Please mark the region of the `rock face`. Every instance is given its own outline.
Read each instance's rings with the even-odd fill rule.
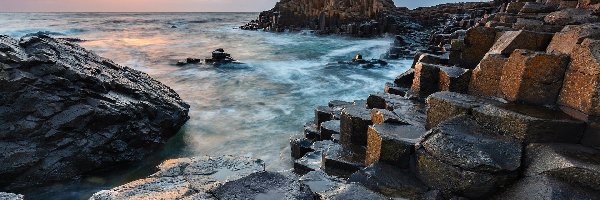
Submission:
[[[114,165],[140,160],[175,134],[188,118],[188,105],[171,89],[141,72],[115,64],[88,51],[75,44],[59,39],[53,39],[46,36],[25,37],[19,40],[6,36],[0,36],[0,117],[0,146],[1,150],[0,187],[11,188],[18,188],[70,179],[98,169],[106,169]]]

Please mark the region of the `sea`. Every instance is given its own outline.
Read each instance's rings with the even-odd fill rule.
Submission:
[[[258,13],[0,13],[0,34],[21,37],[40,32],[57,38],[80,38],[80,45],[119,64],[144,72],[175,90],[185,102],[190,103],[190,119],[175,137],[148,159],[132,166],[106,170],[102,175],[83,177],[75,181],[21,191],[29,199],[86,199],[96,192],[144,177],[156,171],[155,166],[165,159],[206,155],[237,155],[261,159],[267,163],[267,170],[279,171],[291,169],[289,137],[302,133],[304,124],[314,119],[314,107],[327,104],[332,100],[354,101],[367,98],[370,93],[383,92],[384,83],[393,81],[395,77],[410,67],[411,60],[393,60],[385,67],[365,68],[358,66],[340,66],[331,63],[351,60],[354,55],[360,53],[366,59],[383,57],[393,41],[393,36],[383,36],[375,38],[358,38],[316,35],[310,31],[278,33],[242,30],[238,27],[257,17]],[[194,65],[176,66],[177,61],[190,57],[207,58],[216,48],[222,48],[243,64],[230,66]]]

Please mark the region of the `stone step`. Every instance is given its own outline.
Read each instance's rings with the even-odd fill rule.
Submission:
[[[318,127],[316,128],[320,128],[321,123],[328,121],[333,120],[339,119],[340,115],[340,112],[335,110],[332,108],[328,106],[318,106],[315,110],[315,118],[314,125],[315,123]]]
[[[498,96],[500,90],[499,86],[503,68],[504,64],[505,64],[509,58],[501,54],[486,54],[477,67],[473,70],[468,93],[472,95],[481,96]]]
[[[400,168],[409,168],[410,162],[414,155],[415,145],[419,142],[421,137],[427,132],[424,128],[412,125],[387,124],[376,124],[369,127],[368,136],[367,152],[366,154],[365,165],[370,165],[378,161],[388,163]]]
[[[409,87],[400,87],[393,83],[386,82],[384,88],[384,92],[388,94],[396,95],[404,97],[408,94],[409,90],[410,90]]]
[[[321,140],[333,140],[336,138],[340,139],[339,138],[340,134],[340,120],[330,120],[332,121],[328,121],[321,123],[320,130],[321,136]]]
[[[533,143],[528,145],[525,151],[525,164],[526,168],[525,173],[526,176],[548,176],[564,182],[575,184],[600,191],[600,150],[579,145],[573,144],[545,143]]]
[[[449,91],[463,93],[467,93],[469,84],[471,77],[471,70],[466,69],[452,66],[446,67],[440,67],[439,90],[442,91]]]
[[[472,96],[470,95],[452,92],[438,92],[431,95],[427,98],[427,103],[428,107],[427,112],[427,121],[426,128],[429,129],[435,126],[444,121],[459,115],[471,115],[472,111],[474,108],[489,104],[494,105],[498,105],[502,102],[486,98]]]
[[[264,172],[258,172],[237,180],[225,183],[224,185],[220,186],[211,193],[218,199],[293,199],[314,200],[314,195],[308,186],[300,182],[297,176],[289,172],[270,172],[266,171]]]
[[[304,126],[304,137],[308,139],[313,141],[317,141],[321,138],[318,126],[312,122],[307,122]]]
[[[582,137],[585,127],[585,123],[571,117],[560,111],[538,106],[519,105],[511,104],[499,105],[501,106],[487,105],[479,107],[473,109],[473,115],[476,121],[481,125],[491,130],[494,130],[504,135],[515,138],[525,143],[546,142],[579,143]]]
[[[509,184],[518,177],[521,162],[522,146],[518,141],[507,138],[481,127],[470,117],[462,115],[443,122],[431,130],[417,147],[417,174],[424,183],[433,188],[470,198],[478,199],[488,197],[498,191],[498,189]]]
[[[341,143],[345,145],[348,144],[362,145],[366,145],[367,141],[367,134],[368,126],[372,124],[370,110],[366,108],[359,106],[351,106],[343,109],[340,119],[340,127]]]
[[[345,147],[339,144],[335,144],[323,152],[322,159],[322,169],[328,174],[342,177],[346,177],[359,170],[364,167],[365,154],[366,150],[365,147],[361,146],[353,145],[349,147]]]
[[[302,135],[294,135],[296,136],[291,136],[290,140],[291,154],[292,158],[297,159],[298,159],[302,157],[307,153],[313,151],[311,147],[313,143],[313,141],[312,140],[308,139]]]
[[[394,110],[394,108],[396,104],[400,104],[401,101],[405,101],[406,99],[405,97],[398,95],[391,94],[387,93],[378,93],[374,94],[371,94],[367,99],[367,107],[370,108],[377,108],[381,109]]]
[[[312,171],[300,177],[300,181],[305,184],[309,186],[312,192],[316,193],[317,195],[327,191],[335,189],[342,186],[342,185],[347,184],[346,181],[336,177],[330,176],[325,173],[322,171]]]
[[[548,33],[544,33],[529,31],[521,30],[519,31],[505,31],[502,35],[489,50],[488,54],[500,54],[508,56],[516,49],[524,49],[538,51],[545,51],[551,40],[554,34]]]
[[[325,140],[323,141],[317,141],[313,143],[310,147],[310,151],[305,153],[302,157],[294,160],[294,171],[298,174],[304,174],[311,171],[319,171],[322,167],[323,152],[327,151],[328,149],[339,144],[329,140]]]
[[[360,170],[351,175],[348,181],[351,182],[359,183],[371,190],[392,198],[415,199],[421,199],[422,196],[428,189],[414,174],[407,170],[402,170],[392,165],[380,164],[376,164]]]
[[[394,81],[394,84],[399,87],[410,88],[412,85],[414,77],[415,71],[412,67],[411,69],[409,69],[405,72],[396,77]]]

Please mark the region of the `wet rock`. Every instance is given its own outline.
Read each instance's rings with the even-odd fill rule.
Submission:
[[[333,100],[328,103],[328,106],[335,110],[340,110],[345,107],[353,105],[353,102],[341,101],[337,100]]]
[[[407,95],[407,94],[410,89],[409,88],[399,87],[395,85],[397,84],[386,82],[384,88],[384,92],[390,94],[394,95],[403,96],[403,97]]]
[[[381,109],[394,110],[395,105],[400,104],[397,102],[401,102],[406,100],[407,99],[402,96],[385,93],[379,93],[375,94],[372,94],[368,97],[367,102],[367,107],[370,108],[376,108]]]
[[[569,61],[568,56],[564,55],[546,54],[548,53],[523,50],[515,50],[511,55],[503,68],[500,86],[503,97],[509,101],[514,101],[536,105],[550,105],[555,103],[561,90],[564,74],[567,68]]]
[[[486,105],[473,109],[473,115],[477,122],[483,126],[492,130],[495,130],[505,135],[516,138],[526,143],[539,142],[551,142],[578,143],[582,137],[585,126],[584,122],[576,120],[560,111],[549,109],[544,107],[521,105],[512,105],[508,104],[499,106]]]
[[[501,136],[496,133],[480,127],[475,121],[466,116],[460,116],[442,123],[432,130],[422,141],[417,150],[417,171],[421,180],[429,186],[447,192],[464,196],[468,198],[484,198],[489,196],[500,188],[509,184],[518,177],[518,170],[521,165],[521,146],[518,142]]]
[[[428,106],[427,113],[427,124],[425,128],[430,129],[436,126],[442,122],[449,119],[459,115],[471,115],[473,109],[487,104],[491,104],[495,105],[500,104],[500,102],[493,100],[485,98],[477,97],[465,94],[456,93],[452,92],[439,92],[433,94],[428,97],[427,102]]]
[[[400,168],[408,168],[410,163],[411,158],[414,153],[414,145],[420,141],[420,139],[427,131],[422,127],[412,125],[400,124],[383,124],[377,124],[370,126],[369,125],[367,150],[365,164],[370,165],[378,161],[385,162]]]
[[[23,200],[24,198],[24,196],[23,195],[10,193],[0,192],[0,199],[5,200]]]
[[[375,164],[352,174],[348,181],[358,183],[374,191],[389,197],[395,198],[416,199],[420,199],[421,195],[427,191],[427,187],[413,174],[407,170],[400,170],[394,166],[383,164]]]
[[[224,190],[220,187],[225,183],[242,178],[254,173],[263,171],[265,166],[262,161],[249,158],[228,156],[216,157],[208,157],[204,157],[175,159],[164,161],[159,167],[159,171],[146,178],[134,181],[114,188],[109,190],[104,190],[96,193],[89,199],[96,200],[125,199],[169,199],[178,198],[182,199],[187,198],[215,199],[212,192]]]
[[[226,183],[219,187],[212,192],[217,199],[284,199],[313,200],[313,194],[309,187],[298,180],[298,177],[291,173],[281,172],[258,172],[248,176],[232,181]]]
[[[301,182],[309,186],[312,192],[319,194],[336,188],[340,187],[345,184],[346,184],[345,181],[335,177],[327,175],[327,174],[321,171],[312,171],[302,176],[300,179]]]
[[[461,62],[460,66],[470,69],[474,68],[481,60],[494,44],[496,40],[496,31],[494,28],[484,27],[478,26],[480,27],[473,27],[467,30],[464,41],[464,46],[461,55]]]
[[[346,177],[366,166],[364,164],[366,148],[362,146],[354,145],[349,145],[343,146],[338,144],[334,144],[328,148],[323,152],[322,163],[322,167],[324,171],[328,174],[337,176]]]
[[[597,51],[600,47],[600,40],[585,39],[581,45],[577,45],[571,54],[572,61],[565,75],[563,86],[557,103],[574,109],[589,115],[600,116],[600,88],[598,83],[600,82],[600,56]]]
[[[374,125],[375,124],[381,124],[385,123],[396,124],[409,124],[406,122],[399,116],[395,113],[391,111],[383,109],[372,109],[371,112],[371,119]]]
[[[425,98],[431,94],[439,91],[440,69],[441,66],[418,62],[415,67],[415,73],[411,90],[412,94],[420,98]]]
[[[229,53],[226,53],[224,49],[220,48],[218,48],[211,53],[212,55],[212,57],[210,58],[206,58],[205,61],[206,64],[211,64],[217,66],[219,66],[227,64],[242,64],[233,59]]]
[[[301,136],[292,136],[290,139],[291,154],[292,158],[297,159],[301,158],[302,157],[307,153],[313,151],[313,149],[311,148],[313,141],[304,137],[305,136],[299,135]]]
[[[547,49],[547,53],[561,54],[559,53],[570,55],[573,50],[579,45],[587,38],[600,39],[600,24],[585,24],[583,25],[573,25],[567,26],[560,32],[555,34]]]
[[[600,151],[596,149],[573,144],[547,144],[535,143],[527,146],[525,156],[526,176],[548,176],[564,182],[575,184],[585,187],[600,191]]]
[[[367,141],[367,130],[369,125],[372,125],[370,110],[363,107],[357,106],[352,106],[343,109],[342,114],[340,118],[340,128],[341,140],[342,144],[347,144],[366,145]]]
[[[398,102],[402,104],[396,104],[394,111],[393,111],[402,121],[412,125],[418,126],[425,127],[426,121],[426,104],[418,101],[408,99],[400,102]]]
[[[415,70],[412,68],[408,70],[395,78],[394,83],[397,85],[395,86],[401,87],[410,88],[412,85],[414,77]]]
[[[598,191],[591,190],[559,181],[552,178],[541,176],[534,177],[526,177],[520,180],[510,187],[504,192],[495,196],[491,199],[501,200],[524,199],[540,200],[551,199],[561,199],[584,200],[591,200],[600,195]]]
[[[443,65],[447,65],[449,60],[448,58],[442,56],[425,53],[421,53],[423,54],[420,54],[417,60],[417,62],[420,62],[430,64]]]
[[[525,49],[539,51],[545,51],[553,36],[552,34],[548,33],[543,33],[528,31],[520,30],[522,31],[508,31],[504,32],[500,38],[496,42],[489,51],[488,54],[502,54],[507,56],[511,54],[514,50],[519,49]]]
[[[146,74],[127,67],[120,66],[107,59],[98,56],[73,43],[44,36],[23,38],[19,40],[6,36],[0,36],[0,100],[0,142],[12,143],[3,150],[5,156],[0,156],[0,162],[4,164],[0,168],[0,188],[13,189],[34,186],[72,179],[101,169],[108,170],[114,166],[142,160],[174,135],[188,118],[189,105],[184,102],[175,91],[155,80]]]
[[[189,64],[197,64],[201,62],[201,59],[197,58],[186,58],[185,60],[179,61],[178,61],[176,65],[181,66]]]
[[[311,171],[319,171],[322,167],[322,161],[324,152],[330,148],[338,146],[338,144],[332,141],[328,140],[322,141],[317,141],[313,143],[310,147],[312,151],[307,153],[302,157],[294,161],[294,171],[298,174],[303,174],[307,173]]]
[[[337,200],[358,199],[381,200],[386,200],[390,199],[386,197],[367,189],[363,186],[356,183],[351,183],[349,184],[344,184],[340,186],[318,194],[318,199],[323,200]]]
[[[330,120],[332,121],[327,121],[322,123],[320,128],[321,138],[323,140],[332,140],[334,137],[334,135],[340,135],[340,120]]]
[[[320,106],[315,109],[315,123],[319,128],[321,125],[321,123],[339,118],[339,114],[332,108],[327,106]]]
[[[314,141],[321,140],[321,138],[318,126],[312,122],[307,122],[304,126],[304,137],[310,140]]]
[[[471,77],[471,71],[467,69],[462,68],[458,67],[451,66],[447,67],[440,67],[440,77],[439,79],[440,83],[439,87],[441,91],[449,91],[463,93],[467,93],[469,84]]]
[[[500,88],[499,87],[501,77],[504,64],[507,62],[508,58],[503,55],[499,54],[486,54],[477,67],[473,70],[470,83],[469,84],[469,89],[468,93],[472,95],[481,96],[498,96]]]

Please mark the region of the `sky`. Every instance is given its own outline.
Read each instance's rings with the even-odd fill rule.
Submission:
[[[256,12],[271,9],[277,0],[0,0],[0,12]],[[394,0],[397,6],[403,6],[411,8],[422,6],[429,6],[442,3],[472,1],[482,1],[479,0]]]

